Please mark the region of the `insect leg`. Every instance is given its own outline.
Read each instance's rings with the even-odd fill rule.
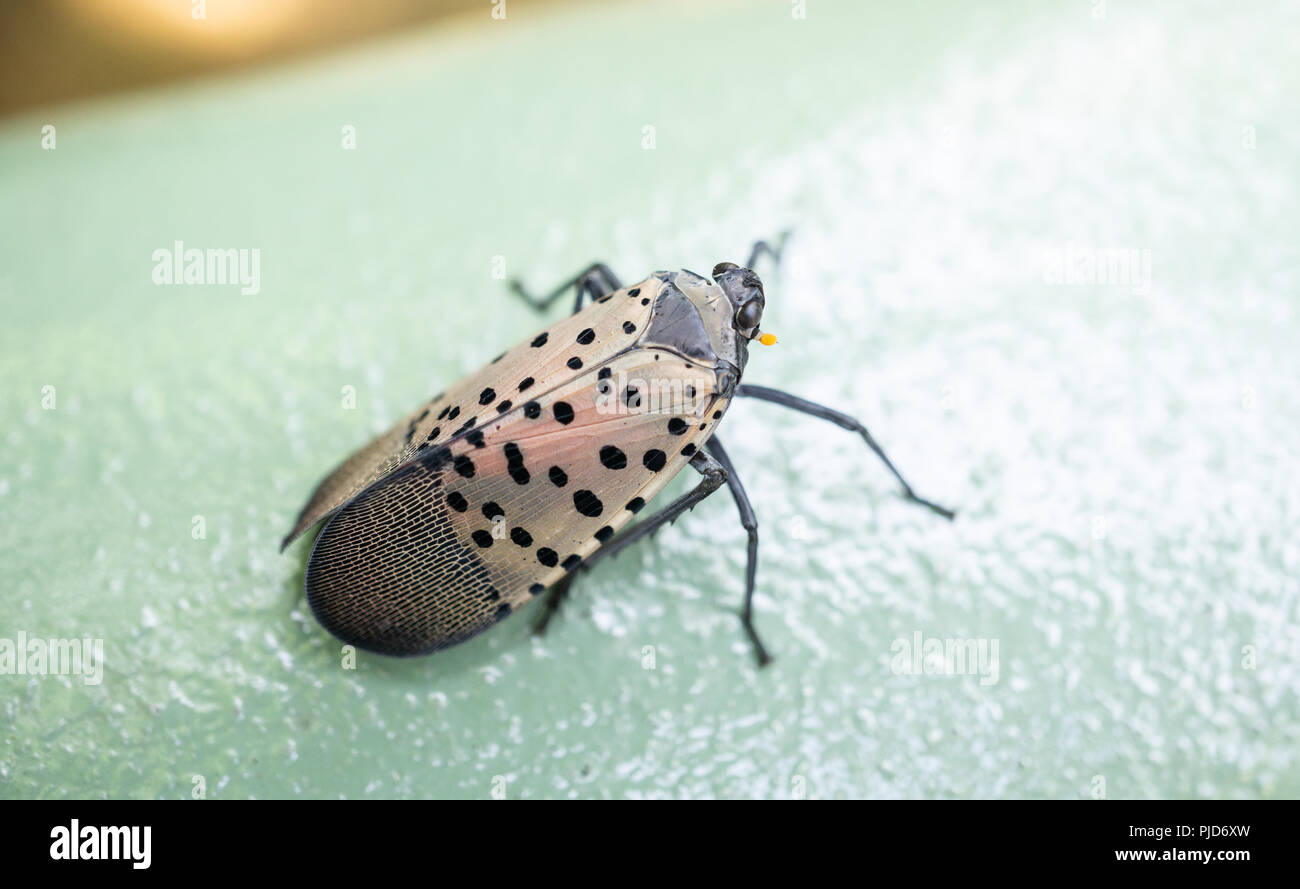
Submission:
[[[748,535],[748,544],[746,582],[744,604],[741,616],[742,623],[754,647],[760,667],[770,662],[771,658],[757,633],[752,621],[752,603],[755,584],[758,550],[758,525],[756,516],[745,490],[721,442],[714,436],[705,446],[727,473],[727,483],[737,507],[742,525]]]
[[[727,473],[719,463],[703,451],[699,451],[690,459],[690,465],[704,476],[696,487],[635,526],[625,530],[574,568],[574,572],[556,584],[546,602],[546,609],[535,628],[540,633],[566,594],[576,572],[589,570],[593,564],[602,558],[616,555],[627,547],[656,532],[666,524],[670,524],[727,482]]]
[[[956,515],[953,511],[918,496],[892,463],[864,425],[850,415],[772,388],[741,383],[736,389],[736,395],[767,401],[829,421],[849,431],[857,432],[881,460],[901,485],[906,498],[950,520]]]
[[[574,314],[581,309],[584,294],[595,300],[622,287],[619,279],[606,264],[597,261],[572,279],[566,281],[544,296],[537,297],[530,294],[519,279],[512,279],[509,286],[519,297],[536,310],[541,312],[547,309],[570,288],[575,288]]]
[[[559,609],[563,601],[568,596],[575,574],[568,574],[560,581],[551,587],[547,592],[542,613],[534,625],[533,629],[534,635],[543,635],[551,619]]]
[[[705,452],[698,452],[690,459],[690,465],[704,476],[698,485],[634,527],[627,529],[589,557],[579,566],[580,570],[588,570],[592,564],[602,558],[615,556],[624,549],[646,537],[654,534],[665,525],[671,523],[726,483],[728,474],[720,464]]]
[[[765,240],[759,240],[754,243],[747,261],[744,267],[752,270],[760,257],[765,254],[771,257],[774,263],[779,265],[785,244],[791,233],[787,231],[780,234],[776,240],[775,248]]]

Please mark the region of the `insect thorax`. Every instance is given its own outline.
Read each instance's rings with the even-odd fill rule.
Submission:
[[[724,398],[729,398],[743,371],[747,358],[747,342],[737,334],[732,321],[734,308],[722,289],[707,279],[688,270],[655,272],[654,277],[665,283],[657,298],[650,325],[637,345],[647,348],[660,348],[674,352],[691,361],[714,368],[718,374],[718,391]]]

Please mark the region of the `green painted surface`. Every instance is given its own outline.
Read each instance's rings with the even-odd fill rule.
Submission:
[[[1278,4],[1111,4],[1100,21],[1083,1],[1036,12],[952,3],[915,11],[811,0],[801,22],[786,3],[511,6],[506,24],[481,19],[328,60],[25,116],[0,125],[0,435],[0,637],[102,637],[105,678],[0,676],[0,796],[187,797],[201,775],[209,796],[487,796],[500,775],[507,797],[1091,796],[1273,796],[1300,794],[1297,614],[1300,321],[1297,317],[1296,69],[1281,35],[1298,22]],[[737,623],[745,540],[727,500],[709,501],[646,547],[592,573],[545,639],[530,638],[528,615],[434,658],[396,662],[362,655],[348,671],[300,593],[306,542],[279,556],[276,544],[318,477],[373,432],[540,325],[492,276],[493,257],[540,286],[600,257],[625,274],[741,259],[750,239],[795,227],[784,274],[769,273],[766,325],[782,343],[754,354],[747,379],[816,397],[862,416],[921,491],[962,510],[951,527],[900,501],[881,468],[852,435],[760,405],[737,405],[722,431],[763,522],[758,621],[778,660],[756,671]],[[229,286],[155,286],[153,254],[174,243],[261,250],[260,293]],[[996,677],[909,675],[896,669],[895,647],[916,634],[998,643]],[[1150,280],[1086,284],[1054,278],[1046,257],[1117,247],[1150,257]],[[42,125],[56,126],[57,149],[41,150]],[[342,126],[356,127],[356,150],[341,149]]]

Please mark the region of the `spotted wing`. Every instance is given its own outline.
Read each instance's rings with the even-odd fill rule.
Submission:
[[[652,314],[654,301],[665,282],[656,277],[609,294],[510,350],[439,395],[348,458],[318,485],[282,543],[282,548],[372,484],[421,453],[448,442],[458,434],[509,412],[535,394],[562,385],[632,346]]]
[[[623,527],[686,463],[711,432],[726,404],[715,390],[715,370],[662,350],[634,349],[618,354],[535,396],[425,449],[391,475],[371,485],[336,513],[318,538],[307,571],[308,600],[321,623],[345,641],[385,654],[408,655],[435,651],[470,637],[518,608],[565,575]]]

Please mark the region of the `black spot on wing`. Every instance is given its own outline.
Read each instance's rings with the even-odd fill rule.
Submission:
[[[452,462],[452,457],[450,449],[445,446],[440,446],[419,459],[422,466],[431,472],[435,472]]]
[[[599,459],[602,465],[611,470],[620,470],[626,468],[627,464],[627,458],[623,451],[613,445],[605,445],[600,450],[599,455]]]
[[[574,493],[573,498],[574,505],[578,512],[587,517],[598,517],[603,512],[603,504],[593,491],[582,489]]]
[[[507,461],[507,469],[512,478],[518,485],[525,485],[529,483],[531,476],[524,464],[524,458],[522,452],[517,443],[511,442],[504,445],[504,451]]]

